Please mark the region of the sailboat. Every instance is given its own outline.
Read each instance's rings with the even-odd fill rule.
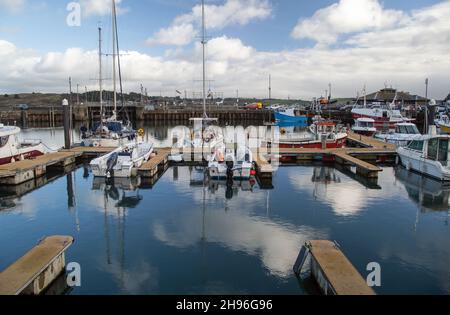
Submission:
[[[223,136],[213,124],[218,119],[208,117],[207,110],[206,72],[206,48],[207,42],[205,20],[205,7],[204,0],[202,0],[202,38],[201,42],[202,46],[202,82],[203,88],[202,92],[203,116],[196,118],[191,118],[190,121],[194,123],[194,128],[191,139],[184,141],[183,144],[184,154],[172,154],[168,159],[175,162],[180,162],[184,160],[190,160],[192,151],[194,154],[194,160],[210,160],[217,148],[220,148],[223,144]],[[178,151],[181,148],[173,148]]]
[[[123,97],[119,48],[117,22],[116,5],[115,0],[112,0],[112,23],[113,45],[112,62],[113,82],[113,112],[111,117],[105,118],[105,108],[103,100],[102,56],[102,29],[99,27],[99,73],[100,107],[100,122],[95,124],[92,130],[88,130],[84,127],[81,128],[82,146],[91,147],[118,147],[133,141],[137,138],[137,133],[132,127],[129,121],[125,122],[118,120],[117,99],[117,69],[119,73],[120,89],[122,97],[122,107],[124,106],[123,101]]]

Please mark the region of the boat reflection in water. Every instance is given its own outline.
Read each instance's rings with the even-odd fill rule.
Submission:
[[[439,211],[448,212],[450,205],[450,184],[445,184],[439,181],[420,175],[420,174],[408,171],[402,167],[397,167],[395,170],[395,176],[404,186],[411,200],[418,204],[422,212],[430,212]]]
[[[93,182],[93,190],[99,190],[104,191],[106,200],[110,199],[118,202],[114,205],[118,208],[136,208],[143,199],[143,198],[139,193],[139,188],[142,180],[138,177],[132,178],[115,178],[107,181],[103,178],[94,177]],[[129,192],[135,192],[135,195],[128,195]]]

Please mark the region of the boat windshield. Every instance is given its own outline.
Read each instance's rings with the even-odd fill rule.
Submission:
[[[418,134],[420,133],[417,127],[418,126],[412,125],[398,125],[397,127],[397,131],[395,132],[402,134]]]
[[[2,136],[4,137],[0,137],[0,148],[4,147],[8,143],[9,137],[10,136]]]
[[[428,143],[428,149],[427,158],[433,160],[437,161],[446,166],[447,164],[448,159],[449,141],[448,139],[443,139],[433,138],[435,139],[430,139]]]
[[[423,150],[424,145],[424,141],[414,140],[416,141],[411,141],[411,142],[408,147],[410,149],[416,151],[422,152]]]

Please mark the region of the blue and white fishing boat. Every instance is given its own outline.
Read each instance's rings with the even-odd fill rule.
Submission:
[[[295,110],[293,109],[286,109],[275,112],[275,118],[277,122],[287,122],[302,123],[307,124],[308,120],[309,119],[305,116],[296,116]]]

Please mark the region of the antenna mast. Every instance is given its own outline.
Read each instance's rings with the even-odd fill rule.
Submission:
[[[202,43],[203,63],[203,109],[204,113],[203,118],[207,118],[206,107],[206,68],[205,53],[207,41],[206,39],[206,35],[205,14],[205,7],[204,0],[202,0]]]
[[[117,96],[116,75],[116,58],[117,54],[116,49],[116,31],[115,33],[116,27],[116,17],[115,19],[116,13],[116,9],[115,0],[112,0],[112,26],[113,32],[112,30],[113,36],[113,93],[114,93],[113,97],[114,113],[113,112],[114,119],[116,119],[115,117],[117,113]]]

